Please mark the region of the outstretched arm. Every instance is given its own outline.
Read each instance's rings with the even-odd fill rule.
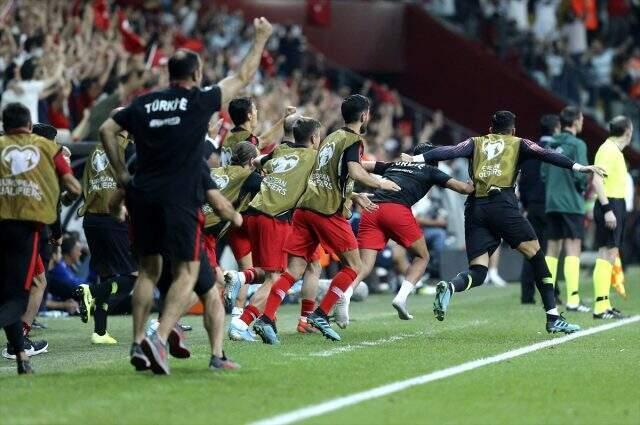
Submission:
[[[447,188],[452,190],[461,194],[470,194],[474,192],[475,189],[472,183],[463,182],[453,178],[452,178],[447,181],[446,186]]]
[[[101,126],[99,132],[99,137],[110,163],[114,168],[119,185],[124,186],[128,183],[131,177],[122,158],[118,154],[118,143],[117,136],[121,133],[123,129],[113,118],[108,118]]]
[[[551,150],[543,148],[531,141],[526,139],[521,139],[521,159],[536,159],[562,168],[571,169],[574,171],[589,174],[596,174],[600,176],[606,176],[605,170],[599,166],[591,165],[584,165],[576,163],[567,157]]]
[[[402,160],[410,162],[427,162],[448,160],[458,158],[471,158],[473,155],[474,144],[473,140],[470,138],[454,146],[442,146],[431,150],[424,154],[414,156],[410,156],[405,154],[402,155]]]
[[[271,25],[267,19],[262,17],[254,19],[255,40],[249,52],[240,66],[237,73],[227,77],[218,84],[220,88],[222,96],[222,104],[226,104],[231,100],[246,86],[251,82],[259,66],[263,50],[273,30]]]

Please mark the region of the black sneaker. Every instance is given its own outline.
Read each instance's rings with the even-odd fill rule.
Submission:
[[[617,319],[616,315],[611,311],[613,310],[607,310],[603,312],[598,314],[594,313],[593,315],[593,319],[598,320],[610,320]]]
[[[43,353],[47,352],[48,346],[48,342],[45,340],[38,340],[32,341],[27,337],[23,337],[24,345],[23,343],[24,350],[29,357],[31,357]],[[2,355],[4,358],[13,360],[16,359],[16,351],[13,346],[8,343],[6,349],[2,349]]]
[[[587,306],[583,304],[577,304],[579,305],[572,306],[566,305],[565,307],[567,312],[572,312],[587,313],[591,312],[591,309]]]
[[[38,321],[34,319],[31,326],[32,329],[47,329],[48,327],[47,325]]]
[[[25,361],[20,360],[18,361],[17,362],[17,371],[19,375],[24,374],[34,374],[34,371],[30,363],[31,362],[27,360]]]
[[[610,313],[614,315],[616,319],[623,319],[628,317],[621,312],[621,311],[616,308],[612,308],[608,311],[610,311]]]
[[[193,328],[191,325],[185,324],[178,322],[177,325],[183,332],[188,332],[193,330]]]
[[[135,367],[136,371],[142,371],[146,370],[150,368],[150,362],[140,346],[140,344],[133,343],[130,350],[130,363]]]

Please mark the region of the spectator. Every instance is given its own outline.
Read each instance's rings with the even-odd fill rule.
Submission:
[[[77,274],[77,270],[82,254],[82,248],[78,240],[75,236],[68,236],[63,239],[61,246],[61,258],[57,261],[52,269],[48,273],[47,277],[49,293],[59,300],[62,301],[73,299],[75,290],[80,284],[87,283]]]

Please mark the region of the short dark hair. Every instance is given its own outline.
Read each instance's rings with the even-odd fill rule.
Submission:
[[[540,119],[540,132],[542,136],[549,136],[553,135],[560,122],[559,116],[555,114],[545,114]]]
[[[253,101],[248,97],[241,97],[233,99],[229,104],[228,111],[230,116],[235,126],[239,126],[243,124],[248,121],[248,116],[252,111],[252,107]]]
[[[31,122],[30,110],[24,105],[18,102],[14,102],[6,105],[2,112],[2,118],[4,130],[6,131],[23,127],[27,127]]]
[[[491,118],[491,126],[493,133],[499,134],[506,133],[510,132],[515,127],[516,119],[516,115],[510,111],[502,110],[494,113]]]
[[[296,122],[300,117],[299,115],[295,114],[288,116],[284,119],[283,125],[283,129],[286,136],[286,134],[291,134],[293,130],[293,128]]]
[[[192,50],[181,48],[176,51],[170,58],[168,62],[169,80],[185,80],[191,77],[198,68],[200,63],[200,59],[198,54]]]
[[[233,165],[239,165],[243,166],[251,161],[258,156],[258,151],[255,145],[249,142],[245,141],[238,144],[233,148],[232,155],[229,162]]]
[[[68,235],[63,238],[63,239],[61,243],[61,252],[63,255],[67,255],[71,253],[72,250],[75,246],[78,241],[78,239],[73,235]]]
[[[299,117],[295,122],[293,126],[293,133],[296,144],[303,144],[307,145],[315,132],[321,127],[321,123],[313,118],[305,117]]]
[[[632,122],[627,116],[619,115],[610,120],[608,124],[609,128],[609,135],[615,137],[619,137],[623,135],[632,126]]]
[[[560,113],[560,121],[563,128],[572,126],[575,121],[579,119],[583,112],[578,107],[574,106],[565,106]]]
[[[49,140],[54,141],[56,137],[57,133],[57,129],[49,124],[39,123],[34,124],[32,129],[32,133],[45,138]]]
[[[351,95],[345,98],[342,103],[341,108],[342,117],[347,124],[353,123],[358,121],[361,114],[369,110],[370,106],[370,102],[368,98],[364,96],[359,94],[354,94],[356,95]]]

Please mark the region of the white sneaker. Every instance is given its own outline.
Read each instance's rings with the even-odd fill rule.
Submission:
[[[351,287],[340,297],[335,306],[335,317],[336,323],[341,329],[345,329],[349,324],[349,311],[350,301],[353,291]]]
[[[500,276],[496,270],[489,270],[488,275],[488,280],[492,283],[497,287],[505,287],[507,286],[507,282]]]
[[[406,305],[406,300],[400,300],[395,297],[392,302],[392,305],[396,310],[400,319],[403,320],[412,320],[413,316],[408,312]]]
[[[233,307],[231,315],[232,318],[239,318],[242,314],[244,309],[240,307]]]
[[[228,333],[229,338],[234,341],[244,341],[253,342],[257,341],[254,335],[249,329],[248,325],[238,318],[233,318],[229,326]]]

